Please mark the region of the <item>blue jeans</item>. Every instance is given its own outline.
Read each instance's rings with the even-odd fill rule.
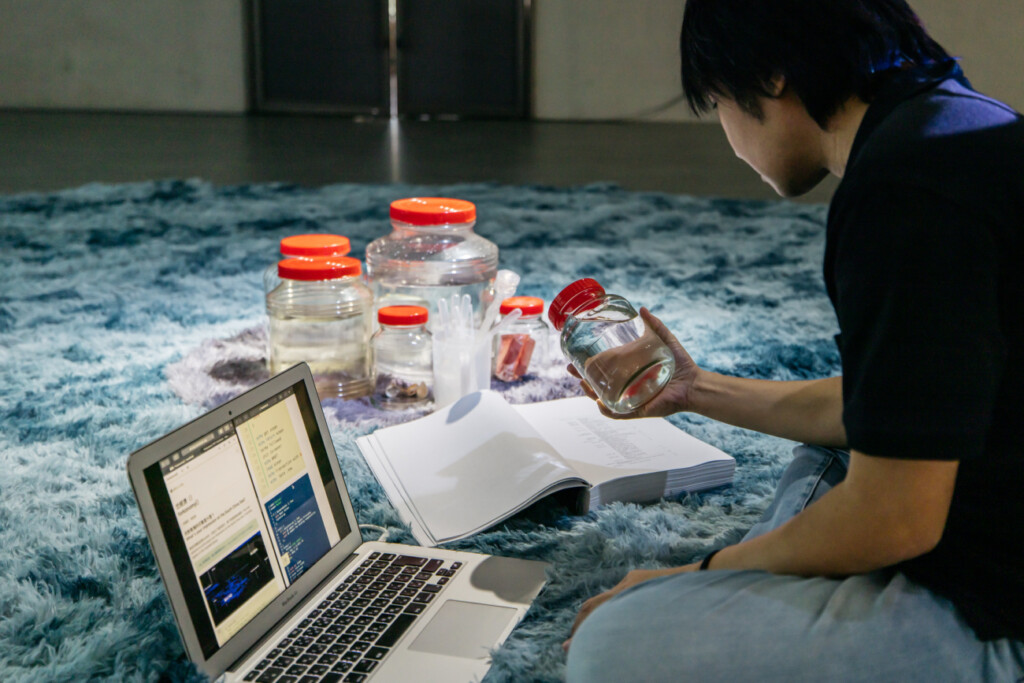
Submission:
[[[760,571],[723,570],[680,574],[652,580],[626,590],[594,611],[573,638],[568,659],[568,682],[747,681],[869,681],[873,682],[1024,681],[1024,643],[1008,639],[980,642],[950,602],[911,581],[898,571],[885,570],[839,579],[782,576]],[[772,505],[746,537],[758,536],[784,523],[845,478],[849,455],[843,451],[800,445],[780,482]]]

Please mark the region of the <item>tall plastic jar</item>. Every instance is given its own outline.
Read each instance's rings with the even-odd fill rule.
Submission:
[[[384,409],[397,409],[421,407],[432,401],[433,370],[432,359],[432,338],[426,328],[428,313],[426,308],[418,306],[390,306],[378,309],[378,320],[380,327],[371,338],[375,372],[375,387],[372,401],[378,407]]]
[[[675,368],[674,358],[671,351],[652,329],[647,329],[637,311],[625,298],[606,292],[597,281],[587,278],[572,283],[556,296],[550,305],[548,316],[555,329],[560,331],[560,344],[562,352],[610,410],[617,413],[629,413],[653,398],[671,378]]]
[[[372,293],[362,282],[360,261],[349,257],[330,257],[311,259],[288,259],[278,262],[278,275],[282,282],[265,296],[269,325],[269,361],[271,374],[275,374],[299,362],[309,363],[321,399],[336,398],[349,399],[368,395],[372,389],[372,360],[369,343],[372,326]]]
[[[472,202],[448,198],[409,198],[395,201],[390,204],[391,233],[372,241],[366,248],[367,281],[373,292],[377,308],[395,305],[419,305],[436,314],[438,301],[457,295],[468,294],[479,322],[483,302],[487,304],[498,266],[498,246],[475,233],[476,207]]]
[[[503,317],[518,309],[521,313],[521,317],[510,325],[508,329],[496,337],[493,373],[497,379],[508,382],[516,381],[524,377],[532,366],[537,367],[547,362],[547,352],[549,344],[550,331],[542,316],[544,308],[544,301],[538,297],[519,296],[506,299],[500,303],[499,312]]]
[[[347,256],[351,250],[350,240],[342,235],[317,233],[315,234],[302,234],[285,237],[280,240],[280,254],[286,258],[313,258],[335,256]],[[276,261],[266,269],[263,274],[264,294],[268,293],[277,287],[281,282],[278,273]]]

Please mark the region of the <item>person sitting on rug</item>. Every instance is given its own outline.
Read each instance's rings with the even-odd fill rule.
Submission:
[[[662,322],[644,310],[643,319],[672,347],[677,362],[675,376],[655,399],[627,418],[690,412],[800,442],[765,515],[742,540],[685,567],[631,571],[616,587],[584,602],[568,642],[568,681],[757,680],[1023,680],[1024,662],[1024,432],[1021,428],[1024,385],[1024,118],[1013,109],[974,91],[956,63],[927,33],[904,0],[687,0],[681,32],[682,82],[689,104],[697,115],[715,109],[733,149],[783,197],[807,192],[829,173],[842,178],[828,210],[824,271],[826,287],[838,319],[842,376],[808,381],[776,382],[728,377],[700,369]]]

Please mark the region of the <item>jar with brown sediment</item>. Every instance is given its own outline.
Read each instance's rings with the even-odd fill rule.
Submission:
[[[372,400],[375,406],[384,409],[420,408],[432,401],[433,372],[432,357],[432,338],[426,327],[428,320],[428,310],[420,306],[388,306],[378,310],[378,321],[380,326],[371,339],[375,373],[375,387]]]

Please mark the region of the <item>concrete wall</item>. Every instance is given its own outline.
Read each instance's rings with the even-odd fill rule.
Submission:
[[[931,34],[954,56],[961,58],[961,65],[976,89],[1009,104],[1019,111],[1024,112],[1024,0],[910,0],[911,5],[917,12]]]
[[[534,109],[537,119],[583,119],[633,118],[679,96],[678,37],[684,0],[533,0],[535,50]],[[978,89],[1024,111],[1024,2],[1019,0],[909,0],[934,37],[953,54],[962,58],[961,64]],[[679,104],[659,114],[643,117],[653,120],[689,120],[691,116],[684,105]]]
[[[0,0],[0,107],[16,108],[239,112],[247,108],[246,45],[243,0]]]
[[[680,96],[678,38],[684,2],[677,0],[533,0],[534,74],[533,89],[534,115],[542,119],[590,119],[633,118]],[[678,104],[665,112],[651,118],[677,120],[689,118],[685,105]]]

